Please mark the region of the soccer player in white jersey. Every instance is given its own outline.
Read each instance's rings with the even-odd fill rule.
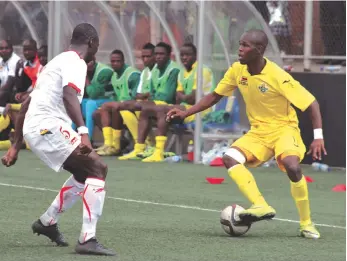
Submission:
[[[73,206],[76,201],[82,198],[83,204],[83,223],[81,233],[75,249],[78,254],[115,255],[114,251],[104,248],[95,238],[97,222],[102,213],[105,196],[105,180],[107,173],[107,166],[93,150],[88,135],[88,130],[85,126],[80,107],[80,103],[83,96],[88,63],[98,50],[99,43],[98,34],[93,26],[85,22],[76,26],[73,32],[69,50],[54,57],[45,67],[38,78],[35,89],[23,103],[17,119],[14,143],[2,159],[2,163],[7,166],[15,164],[24,137],[31,149],[44,163],[57,172],[64,169],[72,174],[66,181],[57,196],[44,214],[31,226],[34,233],[45,235],[59,246],[64,246],[68,245],[58,228],[57,223],[61,213]],[[73,121],[77,127],[77,133],[70,127]]]

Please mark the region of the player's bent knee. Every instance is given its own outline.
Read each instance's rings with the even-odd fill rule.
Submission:
[[[223,162],[226,168],[230,168],[238,164],[244,164],[246,161],[246,159],[244,155],[238,150],[234,148],[229,148],[223,156]]]
[[[96,162],[96,171],[95,173],[97,177],[105,180],[108,172],[108,166],[102,161],[100,160]]]
[[[302,176],[302,173],[300,165],[298,160],[294,159],[286,158],[282,160],[282,163],[287,173],[287,174],[291,181],[296,182],[300,180]]]
[[[301,173],[301,169],[299,164],[295,163],[291,163],[293,164],[283,164],[288,174],[299,174]]]

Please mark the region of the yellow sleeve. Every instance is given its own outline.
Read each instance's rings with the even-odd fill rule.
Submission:
[[[315,97],[308,91],[297,81],[291,76],[290,75],[286,73],[286,77],[280,77],[283,78],[278,81],[278,89],[281,94],[286,98],[287,98],[289,102],[302,111],[304,111],[311,105],[314,100],[315,102]]]
[[[223,78],[218,84],[214,92],[222,96],[231,96],[233,92],[237,87],[237,82],[235,74],[235,65],[234,65],[228,69]]]
[[[179,79],[181,77],[178,77],[177,82],[177,87],[176,91],[179,92],[183,92],[184,90],[182,85]]]

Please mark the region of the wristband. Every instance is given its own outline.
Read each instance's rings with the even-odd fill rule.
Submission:
[[[316,129],[313,130],[314,134],[314,139],[323,139],[323,130],[320,128]]]
[[[77,131],[79,135],[85,134],[89,134],[88,129],[86,126],[81,126],[77,128]]]
[[[5,112],[5,107],[0,107],[0,114],[3,114],[4,110]]]

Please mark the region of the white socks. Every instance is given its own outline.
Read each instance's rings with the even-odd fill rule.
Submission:
[[[59,193],[54,200],[51,205],[47,210],[40,218],[43,225],[46,226],[52,225],[57,223],[61,213],[70,208],[74,205],[76,201],[80,198],[83,191],[85,185],[76,181],[72,175],[66,181],[62,187]]]
[[[95,237],[96,229],[97,222],[102,213],[104,202],[106,192],[104,191],[105,181],[97,178],[90,177],[86,179],[83,193],[82,197],[83,201],[83,222],[82,229],[79,240],[80,243],[83,243],[87,241],[91,238]]]

